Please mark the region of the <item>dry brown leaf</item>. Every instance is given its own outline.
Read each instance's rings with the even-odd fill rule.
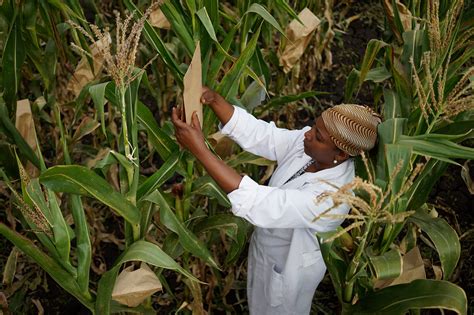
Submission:
[[[0,309],[1,307],[0,313],[3,312],[5,312],[5,314],[9,314],[8,311],[8,301],[6,295],[2,292],[0,292]]]
[[[267,167],[265,171],[264,175],[259,181],[259,182],[262,186],[272,175],[275,169],[275,164],[274,164],[267,166]]]
[[[108,172],[106,176],[107,176],[107,180],[112,184],[116,191],[120,191],[119,171],[119,168],[117,164],[111,164]]]
[[[437,280],[442,280],[443,276],[443,272],[441,267],[440,266],[432,265],[432,268],[434,272],[435,278]]]
[[[201,288],[199,284],[197,282],[186,279],[187,280],[183,280],[191,291],[193,297],[193,301],[188,307],[190,306],[193,315],[207,315],[207,313],[204,309],[203,305]]]
[[[139,269],[133,270],[133,265],[123,270],[119,275],[116,280],[112,294],[112,299],[122,304],[124,304],[130,307],[135,307],[142,303],[147,298],[156,292],[162,290],[162,285],[155,273],[150,269],[146,263],[142,263]]]
[[[474,194],[474,183],[470,175],[469,162],[469,160],[467,160],[461,169],[461,176],[464,181],[465,182],[470,193],[470,194]]]
[[[99,161],[100,161],[107,156],[107,155],[110,151],[110,149],[108,148],[100,148],[99,152],[98,152],[94,158],[90,158],[86,160],[86,167],[90,169],[95,167]]]
[[[284,68],[284,72],[288,73],[299,60],[310,41],[312,33],[320,23],[319,18],[314,15],[307,7],[299,13],[298,17],[304,23],[302,24],[297,20],[295,19],[290,22],[286,29],[286,34],[288,41],[284,50],[279,56],[280,63]]]
[[[35,152],[37,152],[36,134],[34,121],[29,100],[28,99],[25,99],[17,101],[16,117],[15,126],[21,135],[32,149]],[[31,178],[35,178],[39,175],[39,171],[31,162],[27,162],[25,169],[28,174]]]
[[[155,27],[168,30],[172,28],[170,23],[165,16],[160,8],[158,8],[152,12],[148,20],[150,24],[151,25]]]
[[[96,120],[88,116],[85,116],[75,131],[73,136],[72,141],[75,142],[79,140],[83,137],[91,133],[100,126],[100,123]]]
[[[202,105],[200,101],[202,93],[202,71],[201,58],[200,43],[198,42],[195,49],[191,63],[184,77],[183,83],[184,87],[183,97],[184,99],[185,116],[185,120],[187,124],[191,124],[191,118],[194,111],[196,111],[200,122],[201,128],[203,123],[203,112]]]
[[[18,248],[14,246],[11,251],[4,266],[3,275],[3,279],[2,284],[8,286],[12,284],[15,276],[17,267],[17,263],[20,252]]]
[[[100,52],[100,48],[105,46],[107,43],[106,41],[112,42],[110,37],[105,37],[95,42],[95,43],[90,46],[90,49],[92,56],[94,72],[91,68],[87,56],[83,56],[77,66],[73,75],[69,81],[67,87],[67,89],[73,93],[77,97],[80,93],[83,87],[92,81],[98,78],[102,71],[104,63],[104,57]]]
[[[210,143],[213,147],[216,152],[221,158],[225,158],[231,155],[233,150],[234,142],[228,137],[227,137],[220,132],[217,132],[213,134],[208,136],[208,139]]]
[[[405,5],[398,0],[396,0],[396,4],[401,22],[404,30],[405,31],[411,30],[412,16],[411,12],[407,9]],[[392,4],[392,0],[384,0],[383,3],[385,10],[387,14],[388,20],[392,29],[396,35],[397,39],[401,40],[402,38],[401,34],[399,33],[397,28],[395,24],[395,15]]]
[[[32,303],[36,306],[38,312],[36,313],[39,315],[43,315],[44,313],[44,309],[39,299],[31,299]]]

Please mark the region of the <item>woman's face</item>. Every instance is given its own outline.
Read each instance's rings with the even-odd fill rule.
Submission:
[[[339,162],[341,162],[347,158],[347,154],[339,149],[332,141],[321,117],[318,117],[315,123],[310,130],[307,131],[304,136],[304,152],[311,157],[318,163],[322,166],[327,166],[334,165],[333,161],[336,159]]]

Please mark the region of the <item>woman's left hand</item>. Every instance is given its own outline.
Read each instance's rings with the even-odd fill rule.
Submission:
[[[195,155],[203,150],[207,150],[207,147],[205,143],[204,136],[201,129],[199,119],[195,111],[192,115],[192,120],[191,125],[186,124],[183,120],[180,119],[181,115],[181,110],[174,107],[172,110],[172,122],[175,128],[175,134],[176,138],[180,145],[188,150]]]

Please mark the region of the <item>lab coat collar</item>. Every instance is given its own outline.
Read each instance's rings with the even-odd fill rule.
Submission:
[[[354,163],[352,157],[338,165],[334,167],[322,170],[315,172],[306,172],[289,182],[282,186],[287,188],[294,187],[299,187],[306,182],[312,182],[320,180],[328,181],[332,181],[335,179],[339,179],[342,177],[350,176],[354,176]],[[296,163],[296,165],[291,168],[292,170],[285,177],[291,177],[294,173],[293,168],[297,170],[301,168],[306,163],[312,159],[308,155],[304,154],[304,157]],[[287,181],[287,178],[283,180]]]

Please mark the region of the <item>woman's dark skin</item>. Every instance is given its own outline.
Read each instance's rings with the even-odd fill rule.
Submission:
[[[180,119],[181,115],[181,110],[173,107],[172,114],[172,119],[175,129],[176,140],[185,148],[189,150],[202,164],[209,174],[226,193],[228,193],[238,188],[243,177],[213,154],[207,147],[205,143],[199,120],[196,113],[193,112],[191,126]],[[314,172],[333,167],[348,159],[349,155],[336,147],[330,138],[322,119],[319,116],[312,128],[305,133],[304,138],[304,152],[316,161],[305,170],[308,172]],[[206,87],[203,87],[203,92],[201,98],[201,103],[209,105],[223,125],[227,123],[233,115],[234,107],[225,100],[222,96]],[[335,159],[338,163],[333,163]]]

